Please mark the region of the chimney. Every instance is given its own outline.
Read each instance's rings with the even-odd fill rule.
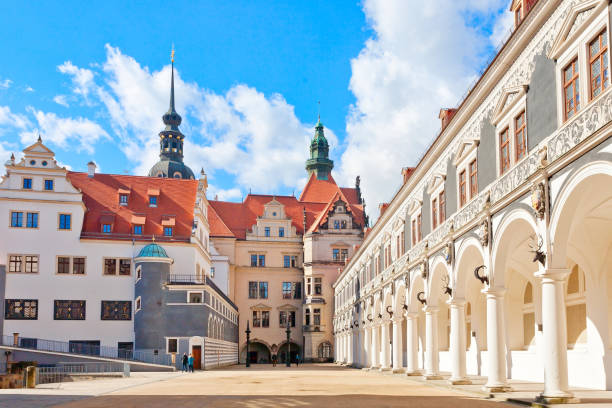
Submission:
[[[441,131],[445,131],[444,130],[450,122],[457,110],[458,109],[450,108],[443,108],[442,110],[441,108],[439,115],[439,119],[441,119]]]
[[[410,176],[413,172],[414,171],[414,167],[403,167],[401,173],[402,173],[403,183],[404,184],[407,182]]]
[[[379,209],[380,213],[379,217],[383,217],[382,216],[388,207],[389,205],[389,203],[380,203],[379,205]]]
[[[95,163],[92,161],[91,161],[87,164],[88,170],[88,177],[93,178],[95,174],[96,167],[97,167]]]

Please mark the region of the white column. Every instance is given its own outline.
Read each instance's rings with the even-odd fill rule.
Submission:
[[[358,342],[357,347],[358,345],[359,355],[359,361],[358,366],[361,368],[365,367],[366,356],[366,352],[365,345],[366,347],[365,338],[366,329],[362,327],[359,331]]]
[[[407,358],[406,375],[419,375],[418,366],[418,313],[406,313],[407,329],[406,337],[407,341],[406,347],[407,353]]]
[[[347,332],[347,365],[352,365],[354,360],[353,351],[353,329],[349,328]]]
[[[549,269],[537,275],[542,279],[542,313],[544,368],[545,374],[544,390],[538,399],[551,404],[574,402],[573,394],[569,392],[568,379],[567,346],[567,316],[566,316],[564,283],[569,271],[565,269]]]
[[[344,361],[344,332],[341,332],[339,336],[339,362],[342,364]]]
[[[425,306],[426,332],[425,368],[425,379],[430,380],[443,378],[439,374],[439,362],[438,339],[438,318],[437,320],[438,307],[429,306]]]
[[[389,343],[389,320],[383,320],[381,327],[381,345],[380,343],[381,351],[381,370],[386,370],[390,368]]]
[[[343,334],[343,363],[345,363],[346,365],[348,358],[348,350],[347,333],[346,328]]]
[[[372,340],[371,355],[371,368],[378,368],[379,364],[379,347],[378,343],[379,339],[379,334],[380,330],[378,325],[374,324],[372,327],[372,336],[371,342]]]
[[[364,353],[364,357],[362,361],[362,366],[365,368],[369,368],[371,365],[371,328],[368,323],[364,329],[363,349]]]
[[[504,308],[503,306],[505,289],[501,288],[488,288],[481,291],[486,295],[487,311],[487,355],[489,367],[489,374],[487,382],[483,388],[489,392],[503,392],[511,390],[507,383],[506,368],[506,354],[505,333]]]
[[[403,371],[402,362],[403,346],[401,328],[402,330],[402,323],[403,319],[401,315],[393,318],[393,372],[395,373]]]
[[[452,362],[452,372],[449,381],[452,384],[471,384],[471,381],[467,379],[466,372],[466,344],[465,305],[465,299],[452,299],[447,302],[450,306],[451,321],[450,346],[450,351]]]

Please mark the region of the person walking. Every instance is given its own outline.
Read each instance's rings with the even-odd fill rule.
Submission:
[[[187,372],[188,370],[188,358],[186,353],[183,353],[182,360],[182,370],[183,372]]]
[[[299,354],[296,354],[296,367],[298,367],[299,366],[300,358]]]
[[[277,361],[277,356],[278,355],[274,354],[272,356],[272,361],[273,367],[276,367]]]
[[[189,372],[194,372],[194,358],[192,354],[189,354],[188,361],[189,368]]]

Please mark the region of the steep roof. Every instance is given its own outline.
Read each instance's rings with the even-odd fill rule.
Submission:
[[[131,234],[134,223],[144,222],[142,239],[149,239],[153,234],[159,241],[170,240],[190,240],[193,223],[198,181],[181,179],[105,174],[96,173],[94,177],[88,177],[87,173],[69,172],[68,177],[71,183],[83,193],[83,201],[86,209],[81,236],[85,238],[108,239],[125,239],[140,238]],[[173,237],[164,237],[162,221],[170,225],[174,222]],[[106,234],[102,232],[102,222],[113,224],[112,233]],[[149,207],[149,193],[158,195],[156,207]],[[124,206],[119,204],[119,193],[128,195],[128,203]]]

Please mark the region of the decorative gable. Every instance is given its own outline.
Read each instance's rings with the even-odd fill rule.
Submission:
[[[548,57],[556,60],[574,41],[578,36],[582,28],[586,26],[597,16],[598,12],[603,10],[606,6],[608,2],[605,0],[588,0],[573,6],[563,23],[559,32],[556,37]]]
[[[457,166],[464,159],[475,149],[476,149],[480,142],[479,138],[465,137],[461,142],[455,154],[453,161],[453,165]]]
[[[491,123],[496,126],[502,119],[516,104],[526,93],[528,89],[528,85],[520,85],[513,87],[504,89],[493,112]]]
[[[442,172],[435,172],[430,178],[427,184],[427,188],[426,190],[428,194],[432,194],[433,191],[445,181],[446,177],[446,175],[441,173]]]

